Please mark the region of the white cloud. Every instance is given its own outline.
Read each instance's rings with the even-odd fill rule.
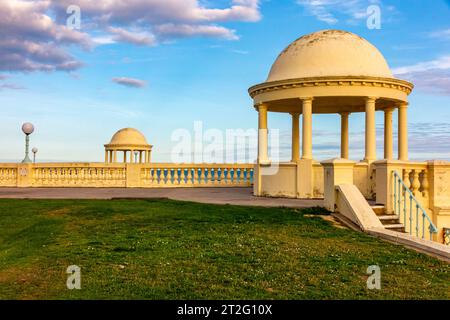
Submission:
[[[238,40],[239,38],[235,33],[235,31],[220,26],[212,25],[184,25],[168,24],[164,24],[156,27],[156,31],[161,37],[168,38],[173,38],[188,37],[199,36],[208,37],[221,38],[229,40]]]
[[[450,29],[446,29],[444,30],[440,30],[432,32],[429,33],[429,36],[433,38],[438,38],[446,40],[450,39]]]
[[[26,88],[24,87],[23,86],[11,83],[6,83],[4,84],[0,84],[0,89],[5,89],[18,90],[22,90]]]
[[[127,42],[140,45],[154,45],[160,40],[200,36],[205,37],[213,37],[231,40],[239,39],[234,30],[216,24],[218,23],[234,21],[255,22],[261,19],[259,8],[259,0],[230,0],[230,7],[218,9],[205,7],[197,0],[131,0],[127,1],[119,0],[98,0],[94,2],[90,0],[53,0],[52,5],[59,19],[63,20],[65,16],[65,10],[68,5],[77,5],[81,8],[83,19],[82,24],[100,30],[113,36],[109,38],[105,35],[99,37],[97,43],[101,43],[108,39],[118,42]]]
[[[133,44],[138,45],[154,45],[156,41],[155,36],[149,33],[145,32],[137,31],[131,32],[121,28],[115,28],[111,27],[107,29],[107,30],[114,35],[110,38],[115,42],[124,42]]]
[[[146,81],[138,79],[125,77],[116,77],[112,79],[112,81],[120,85],[127,86],[127,87],[142,88],[146,86],[147,85]]]
[[[0,4],[0,70],[13,72],[16,71],[47,71],[62,70],[69,71],[79,68],[82,64],[69,54],[64,47],[68,45],[76,45],[88,49],[92,46],[92,42],[87,34],[74,30],[72,30],[63,25],[56,24],[47,13],[51,5],[50,1],[40,0],[31,1],[17,0],[2,0]]]
[[[136,45],[149,46],[179,38],[194,37],[212,37],[230,40],[235,40],[239,38],[234,30],[217,24],[224,22],[253,22],[260,21],[259,0],[230,0],[228,8],[213,8],[205,6],[203,1],[195,0],[73,0],[0,0],[0,71],[12,72],[53,71],[73,71],[84,65],[69,52],[69,47],[73,45],[88,50],[95,45],[110,44],[124,42]],[[72,29],[66,26],[68,15],[66,11],[69,5],[78,5],[81,10],[81,31]]]
[[[402,67],[395,68],[392,70],[394,74],[399,75],[406,74],[414,72],[418,72],[427,71],[434,69],[441,70],[445,70],[450,69],[450,55],[448,56],[444,56],[438,59],[433,60],[429,61],[421,62],[411,65]]]
[[[415,85],[416,89],[426,92],[436,94],[450,95],[450,55],[433,60],[418,63],[393,69],[393,73],[397,76],[413,82]]]

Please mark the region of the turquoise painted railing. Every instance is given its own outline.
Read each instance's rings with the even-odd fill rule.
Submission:
[[[410,189],[405,183],[399,173],[393,170],[394,183],[393,187],[394,193],[394,212],[398,215],[404,226],[406,231],[413,235],[415,234],[418,237],[425,238],[425,227],[428,222],[429,239],[432,240],[432,235],[439,231],[427,214],[426,211],[415,197]]]

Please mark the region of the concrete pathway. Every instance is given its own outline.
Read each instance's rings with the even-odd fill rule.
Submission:
[[[319,199],[296,199],[276,198],[254,197],[252,194],[252,188],[157,188],[153,189],[135,188],[0,188],[0,198],[29,199],[103,199],[126,198],[138,199],[141,198],[166,198],[176,200],[190,201],[203,203],[220,204],[246,205],[253,206],[278,207],[305,208],[319,206],[323,206],[323,200]]]

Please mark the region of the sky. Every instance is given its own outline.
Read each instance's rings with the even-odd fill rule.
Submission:
[[[225,134],[226,129],[257,129],[257,115],[247,91],[250,86],[265,81],[271,66],[280,52],[293,41],[303,35],[325,29],[342,29],[358,34],[372,43],[382,52],[396,77],[414,82],[415,88],[410,97],[409,124],[410,158],[419,160],[436,159],[450,159],[450,0],[347,0],[206,0],[95,0],[0,0],[0,161],[20,162],[24,152],[24,136],[20,129],[23,122],[32,122],[36,128],[31,137],[31,147],[38,147],[37,161],[104,161],[103,146],[117,130],[128,126],[140,130],[154,147],[152,157],[154,162],[171,162],[174,145],[173,133],[181,129],[193,132],[195,122],[200,121],[204,131],[216,129]],[[340,119],[338,115],[313,115],[313,154],[319,160],[339,156]],[[281,159],[290,159],[291,120],[288,114],[269,113],[269,129],[278,129],[280,133]],[[350,116],[350,157],[356,160],[364,158],[364,113]],[[367,28],[367,8],[372,5],[379,6],[381,15],[380,29]],[[380,157],[383,152],[383,113],[377,112],[377,152]],[[80,19],[76,19],[79,7]]]

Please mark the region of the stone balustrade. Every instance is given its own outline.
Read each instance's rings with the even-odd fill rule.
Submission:
[[[32,186],[35,187],[116,187],[126,187],[126,170],[125,166],[92,166],[86,167],[82,165],[73,165],[67,166],[63,165],[59,166],[45,165],[36,165],[32,170]]]
[[[0,166],[0,186],[8,187],[17,186],[17,183],[18,169],[17,165],[9,164],[3,164],[1,165]]]
[[[429,185],[430,187],[427,162],[407,162],[401,167],[403,167],[400,173],[402,178],[406,185],[412,192],[415,198],[416,197],[424,206],[429,207]]]
[[[171,164],[167,163],[133,164],[115,163],[111,164],[99,163],[41,163],[37,164],[0,164],[0,187],[142,187],[146,188],[177,187],[238,187],[251,186],[253,182],[253,164]]]
[[[196,164],[183,164],[179,165],[169,164],[153,164],[150,166],[144,166],[141,170],[141,178],[144,186],[149,187],[202,187],[251,186],[253,179],[253,165],[249,164],[204,164],[200,165]]]

